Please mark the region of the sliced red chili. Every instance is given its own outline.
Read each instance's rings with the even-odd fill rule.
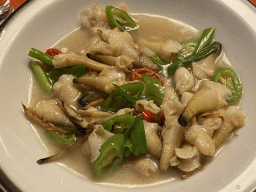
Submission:
[[[46,50],[45,53],[49,55],[54,57],[55,56],[59,54],[62,54],[62,52],[57,49],[53,48],[50,48]],[[47,72],[51,71],[54,67],[51,66],[45,63],[43,63],[42,67],[43,67],[46,72]]]
[[[140,114],[142,115],[142,119],[149,122],[153,122],[154,119],[152,115],[149,111],[145,110]]]
[[[55,56],[59,54],[62,54],[62,52],[57,49],[53,48],[49,48],[51,49],[47,49],[45,53],[52,56]]]
[[[135,70],[132,73],[130,80],[132,81],[137,79],[141,79],[142,78],[141,74],[145,74],[149,76],[152,76],[160,80],[161,82],[162,87],[164,84],[164,83],[162,79],[159,75],[159,74],[152,70],[145,68],[140,68]]]

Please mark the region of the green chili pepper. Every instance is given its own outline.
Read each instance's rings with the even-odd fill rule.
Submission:
[[[129,138],[127,139],[126,140],[123,146],[124,148],[124,156],[128,157],[129,156],[132,154],[133,150],[132,144],[130,139]]]
[[[122,108],[129,106],[131,103],[121,95],[119,94],[117,90],[116,90],[112,92],[107,99],[102,102],[101,107],[103,111],[110,111],[115,112]],[[130,83],[120,86],[122,89],[131,95],[135,97],[140,96],[144,89],[144,84],[141,82],[133,82],[135,83]]]
[[[176,56],[178,60],[182,60],[193,53],[194,52],[196,47],[198,44],[198,42],[196,41],[189,41],[191,42],[187,42],[182,45],[182,49],[178,52]]]
[[[161,105],[163,101],[163,96],[161,82],[159,79],[157,79],[154,77],[143,74],[142,76],[145,83],[146,95],[149,98],[153,100],[157,105]]]
[[[50,79],[54,82],[53,83],[57,82],[60,76],[64,74],[69,74],[74,76],[77,77],[77,78],[82,76],[86,74],[86,70],[84,65],[78,65],[73,67],[69,67],[54,69],[52,70],[49,75]]]
[[[173,76],[178,68],[181,67],[186,67],[186,68],[190,66],[192,62],[195,62],[200,60],[210,55],[211,54],[215,53],[216,51],[220,49],[221,45],[220,43],[216,42],[215,43],[204,48],[199,52],[198,53],[194,53],[191,55],[187,57],[182,60],[178,61],[174,63],[169,66],[168,65],[167,71],[169,76]]]
[[[232,90],[232,98],[226,101],[230,104],[235,104],[241,99],[243,91],[243,87],[238,76],[233,70],[229,68],[228,68],[223,67],[216,69],[211,79],[212,81],[225,85]]]
[[[120,87],[114,84],[113,84],[115,87],[117,92],[129,101],[133,103],[134,103],[139,100],[140,100],[144,99],[142,97],[138,97],[132,96],[132,95],[128,93]]]
[[[68,145],[75,143],[73,142],[76,142],[76,138],[75,134],[62,134],[52,131],[48,131],[48,134],[49,138],[59,143],[65,144],[69,144]]]
[[[133,131],[132,129],[131,135],[130,137],[133,149],[133,153],[134,155],[138,155],[146,151],[147,149],[147,144],[146,139],[144,126],[142,117],[141,115],[137,117],[136,117],[135,121],[135,125]]]
[[[215,28],[206,28],[203,32],[198,42],[194,52],[195,54],[199,52],[204,48],[210,45],[213,39],[215,32]]]
[[[122,115],[116,116],[106,121],[103,125],[104,128],[110,132],[115,133],[115,134],[120,133],[124,134],[125,138],[129,138],[128,137],[134,125],[135,119],[135,117],[129,114],[124,114]]]
[[[170,63],[167,63],[161,60],[160,57],[156,56],[158,55],[153,55],[150,59],[151,61],[158,65],[166,65]]]
[[[97,159],[97,160],[93,162],[93,170],[94,176],[96,179],[100,179],[105,177],[107,176],[115,170],[123,161],[123,156],[124,150],[123,152],[123,147],[125,140],[125,139],[123,134],[116,134],[111,137],[104,143],[102,145],[100,150],[100,155]]]
[[[120,9],[112,6],[106,6],[105,9],[106,15],[110,24],[114,26],[114,27],[118,27],[120,30],[125,31],[125,28],[129,27],[130,28],[134,28],[138,25],[136,23],[127,13]]]
[[[49,78],[43,69],[38,61],[36,61],[31,64],[31,66],[33,71],[36,78],[43,89],[48,95],[50,95],[52,91],[52,84],[50,80],[49,79]]]
[[[62,129],[68,131],[72,131],[72,132],[76,131],[76,128],[74,127],[69,126],[60,124],[56,125],[62,128]]]
[[[34,48],[31,48],[30,52],[27,54],[31,57],[39,60],[40,61],[41,61],[49,65],[54,66],[52,62],[52,61],[54,58],[54,57],[49,55]]]

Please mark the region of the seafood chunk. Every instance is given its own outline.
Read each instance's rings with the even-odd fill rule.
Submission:
[[[200,167],[201,166],[200,159],[200,155],[196,147],[186,144],[179,148],[175,148],[175,154],[176,154],[170,161],[170,165],[172,166],[176,166],[181,170],[185,172],[191,172]]]
[[[59,99],[63,101],[74,108],[77,108],[78,106],[78,102],[77,102],[80,97],[82,93],[82,89],[80,85],[77,84],[73,84],[73,80],[74,76],[70,75],[62,75],[59,79],[54,85],[53,88],[55,96]]]
[[[138,174],[142,176],[147,177],[152,176],[158,169],[158,168],[155,162],[154,163],[151,159],[143,157],[135,161],[135,162],[133,166],[134,171]]]
[[[227,105],[226,99],[228,99],[232,94],[231,90],[227,88],[227,87],[217,83],[210,81],[202,81],[200,85],[200,90],[194,94],[194,95],[185,108],[181,114],[178,120],[180,124],[181,125],[185,127],[186,127],[188,123],[191,119],[193,117],[198,113],[214,111]]]
[[[161,56],[161,60],[162,59],[166,61],[170,61],[170,58],[172,53],[176,53],[180,51],[182,49],[182,45],[176,41],[170,39],[165,42],[151,42],[144,39],[140,39],[139,42],[139,44],[155,52],[156,54]]]
[[[145,134],[146,134],[147,146],[149,154],[151,154],[159,158],[161,157],[162,147],[162,140],[161,142],[158,132],[159,134],[159,125],[156,123],[151,123],[146,121],[142,121],[144,122]]]
[[[102,31],[102,37],[103,41],[100,42],[93,47],[91,51],[96,53],[100,53],[104,55],[119,56],[124,55],[128,56],[135,61],[133,63],[141,67],[145,66],[154,70],[160,70],[160,68],[155,64],[147,57],[141,53],[139,47],[134,41],[132,36],[126,31],[123,32],[116,28],[115,29]]]
[[[169,163],[170,159],[174,157],[175,153],[175,148],[176,148],[180,147],[183,141],[184,137],[184,131],[182,127],[177,123],[178,116],[172,116],[170,120],[171,120],[168,127],[164,127],[164,129],[162,133],[163,142],[163,146],[162,153],[160,161],[160,169],[163,171],[167,171],[168,167],[170,166]]]
[[[185,131],[185,140],[187,141],[196,147],[199,151],[201,153],[208,156],[213,156],[215,152],[215,146],[212,137],[213,131],[206,126],[202,125],[192,125],[194,126],[187,128],[189,129]]]
[[[145,110],[149,111],[150,112],[155,114],[159,113],[161,109],[155,104],[153,100],[149,100],[149,101],[145,99],[141,100],[139,100],[135,102],[135,108],[137,111],[141,111],[141,112]]]
[[[55,56],[52,62],[55,68],[69,67],[79,65],[83,65],[88,68],[97,71],[101,71],[104,69],[109,67],[109,66],[95,61],[90,59],[87,57],[79,55],[75,53],[72,52],[68,54],[60,54]]]
[[[177,70],[174,76],[175,85],[175,90],[180,96],[183,92],[187,91],[190,91],[195,85],[195,80],[193,76],[189,71],[189,70],[183,67],[182,67],[178,69]]]
[[[231,106],[228,108],[219,110],[219,115],[223,117],[223,121],[224,121],[219,129],[215,131],[215,132],[213,136],[213,141],[216,147],[220,145],[228,136],[233,130],[235,128],[241,127],[244,126],[245,122],[245,117],[239,109],[235,106]]]
[[[107,93],[111,93],[115,88],[114,88],[113,84],[115,84],[119,86],[124,84],[126,83],[125,78],[125,73],[120,69],[116,67],[109,67],[101,72],[99,75],[100,76],[85,76],[78,78],[74,79],[73,82],[76,83],[89,85],[99,90],[103,91]]]
[[[70,126],[74,126],[73,125],[69,119],[58,105],[57,101],[54,99],[50,99],[48,100],[43,100],[38,103],[33,109],[38,116],[46,121],[56,124],[66,125]]]
[[[90,58],[99,62],[114,66],[116,66],[121,69],[125,71],[126,72],[130,72],[130,71],[133,67],[133,61],[135,61],[128,56],[124,55],[122,55],[117,57],[105,55],[99,54],[95,54],[97,53],[92,54],[88,53],[87,56]]]
[[[89,135],[88,139],[91,153],[92,155],[91,159],[91,163],[92,163],[98,158],[100,154],[99,150],[100,150],[102,144],[106,141],[112,136],[115,134],[111,133],[104,129],[105,128],[101,125],[95,125],[94,128],[93,132]]]

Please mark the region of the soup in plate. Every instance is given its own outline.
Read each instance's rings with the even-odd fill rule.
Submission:
[[[147,14],[130,14],[123,3],[119,7],[107,6],[103,8],[94,3],[91,8],[82,11],[80,17],[80,26],[57,42],[44,53],[34,48],[30,49],[29,56],[35,59],[30,64],[34,74],[29,97],[28,107],[23,105],[25,115],[29,121],[36,125],[35,129],[39,134],[42,141],[48,150],[55,155],[38,160],[39,165],[50,162],[56,162],[70,170],[75,174],[105,185],[126,186],[155,185],[172,181],[178,177],[185,178],[197,171],[201,171],[209,159],[213,159],[222,145],[236,136],[235,131],[245,125],[245,117],[239,107],[239,103],[243,92],[243,88],[238,75],[228,60],[223,50],[223,45],[214,39],[215,28],[211,27],[200,31],[182,22],[165,17]]]

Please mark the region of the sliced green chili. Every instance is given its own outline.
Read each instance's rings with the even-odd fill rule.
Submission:
[[[212,81],[225,85],[232,90],[232,98],[226,101],[230,104],[235,104],[241,99],[243,91],[243,87],[238,76],[233,70],[229,68],[228,68],[223,67],[216,69],[211,79]]]
[[[74,76],[77,77],[77,78],[82,76],[86,74],[86,69],[84,65],[77,65],[77,66],[61,68],[57,68],[52,70],[49,74],[50,79],[54,82],[53,83],[57,82],[60,76],[64,74],[69,74]]]
[[[112,26],[117,27],[124,32],[127,27],[131,28],[135,28],[137,25],[136,23],[127,13],[120,9],[113,6],[106,6],[105,9],[106,15],[108,19],[108,20]]]
[[[76,138],[75,134],[62,134],[52,131],[48,131],[48,134],[49,138],[59,143],[65,144],[69,144],[68,145],[75,143],[73,142],[76,142]]]
[[[121,95],[119,94],[117,90],[115,90],[109,95],[107,99],[102,102],[101,107],[103,111],[110,111],[115,112],[122,108],[126,107],[132,104],[131,103]],[[135,83],[130,83],[120,86],[122,89],[131,95],[135,97],[140,96],[144,89],[144,84],[141,82],[133,82]]]
[[[201,35],[196,47],[194,53],[198,53],[199,52],[204,48],[210,45],[213,39],[215,32],[215,28],[207,28],[203,31],[202,35]]]
[[[54,57],[49,55],[34,48],[31,48],[30,52],[28,54],[29,56],[45,63],[49,65],[54,66],[52,62],[52,61],[54,58]]]
[[[116,134],[111,137],[104,143],[102,145],[100,150],[100,155],[97,159],[97,160],[93,162],[93,173],[95,178],[97,179],[101,179],[107,176],[115,170],[123,161],[123,156],[124,150],[123,152],[123,147],[125,140],[124,135],[122,134]]]
[[[52,84],[50,80],[49,79],[49,78],[43,69],[38,61],[36,61],[31,64],[31,66],[33,71],[36,78],[43,89],[48,95],[51,94],[52,90]]]
[[[178,68],[181,67],[186,67],[186,68],[190,66],[192,62],[195,62],[200,60],[210,55],[211,54],[215,53],[216,51],[220,49],[221,45],[220,43],[216,42],[204,48],[199,52],[198,53],[194,53],[191,55],[183,59],[184,60],[177,61],[169,66],[168,65],[167,71],[169,76],[173,76]]]
[[[126,140],[123,146],[124,150],[124,156],[128,157],[129,156],[132,154],[133,150],[132,144],[130,139],[129,138],[127,139]]]
[[[154,77],[143,74],[142,76],[145,83],[146,95],[149,98],[153,100],[157,105],[161,105],[163,101],[163,97],[161,81],[158,79],[157,79]]]
[[[156,64],[159,65],[166,65],[170,63],[167,63],[161,60],[159,56],[155,55],[154,54],[151,58],[150,56],[150,60]]]
[[[76,131],[76,128],[74,127],[69,126],[60,124],[58,126],[67,131],[71,131],[72,132]]]
[[[133,131],[132,129],[131,135],[130,137],[133,149],[133,153],[134,155],[138,155],[146,151],[147,149],[147,144],[146,139],[144,126],[142,117],[141,115],[137,117],[136,117],[135,121],[135,125]]]
[[[131,102],[134,103],[139,100],[140,100],[144,99],[142,97],[138,97],[132,96],[132,95],[128,93],[120,87],[114,84],[113,84],[115,87],[117,92],[126,99]]]
[[[128,114],[124,114],[122,115],[116,116],[106,121],[103,125],[104,128],[110,132],[115,133],[115,134],[120,133],[124,134],[125,138],[129,138],[128,137],[134,125],[135,119],[136,118],[132,115]]]
[[[182,60],[193,53],[195,50],[195,49],[198,44],[198,42],[196,41],[191,41],[187,42],[182,45],[182,49],[178,52],[176,56],[178,60]]]

